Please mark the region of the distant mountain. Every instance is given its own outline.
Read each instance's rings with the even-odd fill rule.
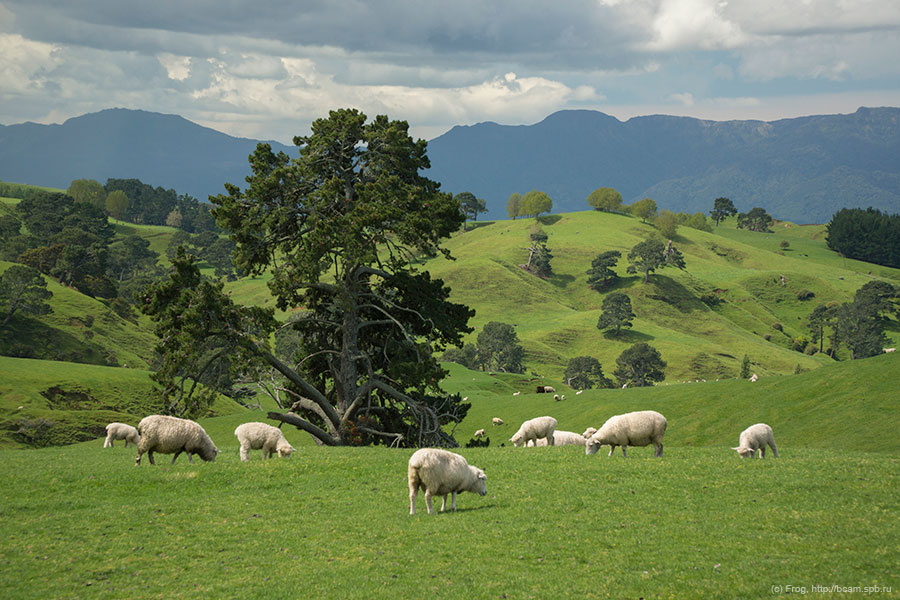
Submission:
[[[624,122],[597,111],[561,111],[531,126],[504,126],[494,123],[460,126],[429,142],[428,154],[433,165],[427,176],[442,183],[442,189],[455,193],[469,191],[487,201],[488,218],[506,218],[505,206],[510,193],[545,190],[554,201],[554,212],[584,211],[588,194],[600,186],[617,188],[627,204],[644,197],[654,198],[659,208],[680,212],[709,212],[716,197],[729,197],[741,212],[759,205],[777,218],[803,223],[825,223],[842,207],[874,207],[892,213],[900,212],[900,108],[861,108],[853,114],[813,116],[775,121],[735,121],[719,122],[661,115],[632,118]]]
[[[171,189],[205,201],[209,195],[224,193],[224,182],[244,185],[244,177],[250,173],[248,158],[259,140],[238,138],[198,125],[179,116],[124,109],[110,109],[69,119],[62,124],[46,125],[27,123],[0,127],[0,180],[66,189],[74,179],[88,178],[104,183],[109,178],[136,178],[149,185]],[[276,142],[270,142],[274,151],[291,149]]]

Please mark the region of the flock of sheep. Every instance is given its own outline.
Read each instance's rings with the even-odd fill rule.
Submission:
[[[117,422],[111,423],[106,427],[107,436],[103,447],[113,447],[114,440],[124,440],[126,448],[129,442],[137,446],[138,450],[135,465],[140,465],[143,454],[147,454],[151,464],[155,464],[153,453],[174,454],[172,464],[182,452],[186,453],[191,464],[194,453],[207,462],[215,460],[219,451],[205,430],[196,421],[161,415],[151,415],[141,420],[137,427]],[[263,458],[269,458],[277,453],[279,457],[290,456],[295,450],[287,440],[280,429],[261,422],[250,422],[238,426],[234,432],[240,444],[240,457],[242,461],[249,461],[249,450],[262,450]]]
[[[549,415],[526,420],[510,439],[515,447],[535,446],[584,445],[586,455],[595,454],[602,445],[610,445],[609,457],[619,445],[625,457],[627,446],[655,446],[654,457],[661,457],[663,452],[662,439],[668,426],[665,417],[656,411],[637,411],[611,417],[599,429],[589,428],[582,434],[566,431],[556,430],[557,420]],[[108,424],[104,447],[113,447],[114,441],[123,440],[138,447],[135,465],[140,465],[143,454],[147,454],[151,464],[155,464],[153,453],[174,454],[172,464],[183,451],[191,464],[194,453],[207,462],[215,460],[219,451],[204,429],[196,421],[161,415],[151,415],[141,420],[137,427],[117,422]],[[443,497],[441,511],[446,510],[447,496],[451,496],[451,510],[455,510],[456,494],[466,491],[486,495],[486,476],[483,470],[471,465],[459,454],[436,448],[424,448],[416,451],[408,461],[408,478],[410,514],[415,514],[415,502],[419,489],[423,489],[428,513],[433,513],[432,496]],[[262,450],[263,458],[290,456],[295,450],[285,438],[281,429],[259,422],[250,422],[238,426],[234,432],[240,444],[240,461],[249,461],[249,450]],[[732,448],[742,457],[755,457],[758,451],[764,459],[767,445],[778,458],[771,426],[759,422],[740,433],[738,447]],[[493,425],[503,425],[502,419],[494,418]],[[485,435],[482,428],[475,433],[477,437]]]
[[[662,441],[667,425],[666,417],[655,411],[637,411],[611,417],[598,429],[591,427],[582,434],[556,430],[557,420],[549,415],[526,420],[510,439],[515,447],[535,446],[584,445],[586,455],[595,454],[602,445],[610,445],[609,457],[619,445],[625,458],[627,446],[654,446],[654,457],[662,457],[663,449]],[[415,501],[419,488],[424,488],[428,513],[432,513],[432,495],[443,496],[442,513],[446,507],[447,494],[452,494],[451,510],[455,510],[455,494],[466,491],[486,495],[486,476],[483,470],[468,464],[463,456],[440,449],[429,448],[418,450],[409,460],[408,471],[410,514],[415,514]],[[738,447],[732,448],[742,457],[755,457],[758,452],[764,459],[767,445],[777,459],[778,455],[771,427],[763,422],[749,427],[740,434]],[[503,425],[503,420],[495,417],[493,421],[494,425]],[[475,432],[476,437],[484,437],[484,429]]]

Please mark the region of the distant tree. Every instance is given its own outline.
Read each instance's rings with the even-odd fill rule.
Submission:
[[[811,335],[811,342],[819,344],[819,352],[823,352],[823,347],[825,336],[825,328],[831,315],[831,309],[824,304],[820,304],[813,309],[807,319],[807,327]]]
[[[18,236],[22,225],[18,219],[11,215],[0,215],[0,244],[16,236]]]
[[[663,237],[667,239],[673,239],[676,234],[679,220],[676,214],[668,210],[663,210],[654,218],[654,225],[660,232]]]
[[[746,229],[757,232],[772,232],[769,228],[774,221],[771,215],[767,214],[763,208],[756,207],[751,209],[748,213],[739,213],[737,216],[737,228]]]
[[[38,271],[31,267],[23,265],[13,265],[0,275],[0,313],[5,315],[0,328],[4,328],[17,312],[34,316],[52,313],[52,308],[44,302],[54,295],[47,289],[47,283]]]
[[[620,335],[622,328],[628,328],[632,327],[632,321],[636,316],[632,311],[632,306],[629,298],[625,293],[614,292],[605,297],[602,304],[602,311],[597,323],[597,328],[603,331],[607,331],[612,330],[614,336],[618,337]]]
[[[887,342],[884,332],[884,326],[872,304],[854,301],[841,305],[837,310],[837,326],[840,338],[849,351],[851,360],[880,355]]]
[[[647,198],[635,202],[629,206],[629,212],[638,217],[644,222],[655,215],[657,211],[657,206],[654,200]]]
[[[121,221],[127,212],[129,205],[129,200],[124,191],[118,190],[114,190],[108,194],[105,203],[106,212],[115,219]]]
[[[86,202],[101,210],[105,209],[106,192],[102,184],[93,179],[80,179],[72,181],[66,193],[70,196],[77,202]]]
[[[644,273],[643,283],[647,283],[649,279],[649,274],[666,266],[675,266],[682,269],[685,267],[683,257],[670,241],[667,245],[656,238],[650,238],[632,247],[627,257],[630,263],[627,269],[628,273]]]
[[[489,370],[513,373],[524,373],[524,350],[520,343],[517,335],[513,326],[505,323],[492,321],[487,323],[477,337],[477,363],[485,370]]]
[[[652,386],[654,382],[663,381],[665,377],[664,370],[667,365],[655,348],[643,342],[639,342],[622,352],[616,360],[617,367],[614,373],[619,385],[627,385],[637,387]]]
[[[517,193],[512,193],[509,198],[506,205],[507,213],[510,218],[514,220],[519,216],[521,216],[521,204],[522,198],[521,194]]]
[[[533,216],[537,219],[543,213],[549,213],[552,209],[552,199],[544,192],[536,190],[531,190],[522,197],[520,213],[524,216]]]
[[[715,220],[716,227],[718,226],[719,222],[730,216],[737,214],[737,210],[733,203],[730,199],[723,197],[715,198],[714,207],[710,212],[711,217]]]
[[[476,221],[478,214],[486,212],[486,201],[477,197],[473,194],[469,192],[462,192],[453,197],[460,203],[460,208],[466,218]],[[465,220],[463,226],[464,232],[466,227]]]
[[[869,306],[872,312],[880,317],[885,317],[892,314],[900,319],[900,287],[895,286],[885,281],[877,280],[867,282],[855,292],[854,302]]]
[[[15,210],[22,217],[22,221],[31,236],[35,237],[42,242],[46,242],[49,238],[63,229],[64,225],[64,220],[72,211],[75,204],[74,200],[66,194],[55,192],[39,191],[24,199],[16,205]]]
[[[596,358],[589,356],[578,356],[570,359],[567,364],[564,374],[563,383],[575,389],[607,388],[612,387],[612,382],[604,375],[601,364]]]
[[[175,228],[181,228],[183,221],[183,215],[178,209],[174,209],[167,215],[165,223],[168,226]]]
[[[617,273],[613,269],[616,265],[618,260],[621,256],[621,252],[615,250],[611,250],[600,254],[593,259],[591,269],[587,270],[588,278],[587,283],[593,289],[597,291],[602,291],[613,284],[619,278]]]
[[[545,243],[547,242],[549,238],[548,236],[541,226],[539,222],[535,222],[531,227],[529,232],[529,236],[532,242]]]
[[[700,212],[688,216],[683,222],[684,225],[688,227],[707,232],[712,232],[712,228],[709,224],[705,214]]]
[[[871,207],[865,210],[859,209],[842,209],[836,213],[826,227],[828,247],[846,257],[900,269],[900,214],[889,215]]]
[[[132,278],[137,272],[152,268],[159,258],[159,254],[150,249],[150,242],[137,235],[129,235],[109,246],[107,265],[107,271],[109,275],[120,283]]]
[[[477,350],[476,344],[471,343],[465,343],[462,348],[452,347],[447,349],[440,358],[445,362],[453,362],[470,369],[474,369],[478,367]]]
[[[201,259],[214,268],[214,275],[218,278],[235,275],[235,270],[232,259],[232,255],[236,246],[230,239],[217,236],[215,240],[204,248],[200,255]]]
[[[587,198],[587,203],[596,210],[607,212],[618,212],[622,210],[622,196],[617,190],[607,187],[600,187],[593,191]]]
[[[740,379],[747,379],[750,377],[751,373],[750,374],[751,362],[749,356],[744,355],[742,360],[742,364],[740,374]]]

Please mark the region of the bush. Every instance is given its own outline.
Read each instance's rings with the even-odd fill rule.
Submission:
[[[808,300],[816,296],[813,291],[806,289],[797,292],[797,299],[803,301]]]
[[[776,330],[782,332],[783,332],[783,325],[778,322],[774,322],[771,327]]]

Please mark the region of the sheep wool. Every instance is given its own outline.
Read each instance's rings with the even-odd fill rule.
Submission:
[[[140,439],[140,436],[137,429],[133,426],[117,422],[111,422],[106,427],[107,436],[104,442],[104,448],[109,447],[114,447],[114,440],[124,440],[126,448],[130,441],[133,445],[137,445]]]
[[[768,425],[764,423],[758,423],[749,427],[742,432],[739,437],[739,447],[732,448],[743,458],[751,457],[756,458],[758,450],[764,459],[767,446],[771,447],[775,458],[778,458],[778,452],[774,440],[772,428]]]
[[[516,447],[526,446],[529,441],[536,441],[540,438],[547,438],[548,444],[553,445],[553,434],[557,425],[557,420],[549,416],[542,416],[524,422],[510,440]]]
[[[585,437],[574,432],[559,430],[555,430],[553,434],[553,446],[563,446],[570,445],[583,446],[585,442]],[[547,438],[541,438],[536,440],[536,442],[529,441],[527,445],[530,446],[545,447],[549,445]]]
[[[408,474],[410,515],[415,514],[415,501],[419,488],[423,488],[428,513],[433,514],[432,497],[436,495],[443,498],[441,512],[445,511],[447,495],[452,493],[451,510],[455,511],[455,498],[457,493],[467,491],[477,493],[483,497],[486,493],[486,476],[483,470],[468,464],[463,456],[441,449],[425,448],[416,451],[408,460]]]
[[[608,456],[612,455],[617,446],[622,446],[623,456],[627,457],[626,446],[644,446],[652,444],[655,448],[654,457],[661,457],[663,452],[662,439],[666,430],[667,422],[664,416],[655,411],[638,411],[610,417],[602,427],[585,441],[585,450],[587,455],[595,454],[602,445],[608,444],[611,448]]]
[[[162,415],[152,415],[142,419],[138,426],[138,430],[141,435],[135,465],[140,465],[143,453],[147,453],[151,464],[155,464],[153,453],[173,454],[172,464],[182,452],[187,453],[190,463],[192,463],[192,455],[197,453],[205,462],[214,461],[219,450],[202,427],[195,421]]]
[[[268,459],[277,453],[280,458],[288,457],[296,450],[286,439],[283,433],[279,428],[260,422],[249,422],[239,426],[233,431],[240,444],[240,459],[245,462],[249,460],[249,451],[261,449],[263,458]]]

